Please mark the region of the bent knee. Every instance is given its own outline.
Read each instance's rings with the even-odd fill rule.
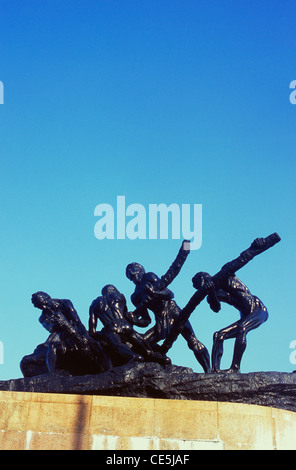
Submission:
[[[225,338],[225,334],[221,331],[217,331],[219,332],[215,332],[213,336],[213,342],[215,343],[219,342],[223,342]]]
[[[188,346],[190,350],[195,351],[201,352],[206,351],[207,351],[206,347],[199,341],[195,338],[194,339],[190,339],[192,340],[188,342]]]
[[[242,325],[238,328],[237,335],[238,336],[245,336],[248,331],[248,329],[246,325]]]

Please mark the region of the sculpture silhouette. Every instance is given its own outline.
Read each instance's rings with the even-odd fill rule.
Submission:
[[[167,338],[176,320],[181,313],[181,309],[173,299],[175,295],[167,287],[175,278],[179,273],[190,252],[190,245],[188,241],[184,241],[175,260],[172,264],[167,272],[160,278],[155,274],[150,272],[146,273],[144,267],[137,263],[132,263],[127,266],[126,271],[127,276],[135,285],[135,290],[131,297],[133,304],[138,308],[145,308],[150,310],[154,313],[156,322],[155,326],[144,335],[145,340],[155,349],[159,349],[156,344],[161,340]],[[191,324],[187,321],[184,326],[181,333],[187,342],[188,346],[193,352],[196,358],[203,369],[207,373],[211,371],[210,358],[208,351],[204,345],[197,339],[192,328]]]
[[[220,364],[223,351],[223,343],[225,339],[232,338],[236,338],[234,355],[231,367],[227,372],[239,372],[242,357],[246,347],[246,336],[249,331],[258,327],[267,320],[268,316],[267,310],[263,303],[256,297],[252,295],[247,287],[235,276],[235,272],[239,270],[255,257],[273,246],[280,241],[279,235],[275,233],[265,238],[256,238],[248,249],[242,252],[239,257],[224,265],[220,271],[212,277],[209,274],[200,272],[193,277],[193,285],[197,290],[180,314],[171,331],[161,348],[162,353],[167,353],[174,342],[182,331],[191,314],[200,302],[207,296],[211,308],[217,313],[220,309],[220,301],[224,301],[236,307],[240,312],[241,316],[241,320],[214,334],[214,342],[212,352],[212,367],[215,372],[220,372]]]
[[[32,295],[32,302],[35,307],[42,310],[39,321],[42,325],[50,334],[46,342],[38,346],[32,355],[26,356],[21,360],[21,369],[25,377],[47,372],[52,373],[57,370],[65,370],[75,374],[98,373],[103,372],[109,369],[111,365],[110,360],[104,352],[99,343],[91,338],[81,321],[71,301],[66,299],[53,299],[45,292],[39,291]]]
[[[268,319],[268,312],[265,306],[236,276],[236,272],[254,258],[280,241],[279,235],[275,233],[266,238],[258,238],[234,260],[224,265],[220,271],[213,276],[203,272],[197,273],[192,280],[195,292],[185,307],[181,309],[174,300],[174,294],[168,287],[180,272],[190,252],[190,243],[184,240],[176,258],[166,273],[160,277],[151,272],[146,273],[144,267],[137,263],[128,264],[125,275],[136,285],[131,298],[136,310],[128,312],[126,298],[112,285],[106,285],[102,290],[102,295],[93,301],[89,310],[89,332],[83,325],[71,301],[66,299],[53,299],[47,293],[40,291],[32,295],[32,304],[43,312],[38,320],[50,334],[45,342],[37,346],[33,354],[24,357],[20,364],[24,377],[30,377],[62,370],[74,375],[96,374],[108,371],[113,367],[134,361],[156,362],[164,366],[171,363],[166,355],[179,335],[183,336],[204,371],[208,373],[212,371],[210,357],[207,349],[196,337],[189,320],[191,314],[206,296],[213,311],[219,312],[223,301],[235,307],[240,312],[240,320],[215,333],[212,351],[212,367],[214,372],[222,372],[220,368],[224,341],[230,338],[235,338],[234,352],[231,367],[226,372],[239,372],[242,358],[246,348],[246,338],[248,333],[263,324]],[[148,309],[155,315],[155,325],[142,335],[135,330],[133,326],[144,327],[150,326],[151,320]],[[103,323],[102,331],[97,331],[98,319]],[[157,344],[164,339],[163,345]]]
[[[103,332],[99,332],[99,336],[106,342],[109,353],[113,359],[113,364],[124,363],[131,360],[139,361],[158,362],[162,364],[166,364],[170,363],[169,359],[164,357],[160,354],[153,351],[152,349],[142,336],[133,329],[133,325],[142,326],[147,326],[151,320],[145,308],[140,308],[135,312],[128,312],[127,307],[126,300],[123,294],[119,292],[115,286],[111,285],[106,285],[102,290],[102,295],[93,301],[89,310],[89,333],[93,338],[98,337],[96,331],[98,318],[104,326]]]

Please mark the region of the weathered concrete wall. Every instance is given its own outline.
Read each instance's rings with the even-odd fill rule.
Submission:
[[[32,450],[63,449],[126,450],[194,450],[208,449],[217,450],[241,449],[245,450],[258,449],[296,449],[296,413],[262,406],[214,402],[91,396],[1,391],[0,396],[0,449],[28,449]]]

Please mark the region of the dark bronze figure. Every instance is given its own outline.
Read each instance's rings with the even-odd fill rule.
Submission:
[[[131,297],[131,299],[135,307],[149,309],[154,313],[156,322],[155,326],[144,335],[145,340],[151,345],[153,349],[159,349],[157,343],[168,336],[176,320],[181,313],[181,309],[173,299],[174,295],[172,291],[167,288],[179,273],[190,251],[190,242],[184,241],[175,260],[166,273],[160,278],[155,274],[150,272],[146,273],[144,267],[137,263],[132,263],[127,266],[126,271],[127,276],[135,285],[135,290]],[[207,373],[211,371],[210,358],[209,354],[206,348],[196,337],[189,321],[186,321],[181,333],[203,369]]]
[[[214,341],[212,353],[212,365],[214,372],[220,372],[220,364],[223,351],[223,343],[225,339],[236,338],[233,360],[231,367],[227,372],[239,372],[242,356],[246,348],[246,336],[249,331],[258,327],[267,320],[268,316],[267,310],[263,303],[256,297],[252,295],[247,287],[236,277],[235,273],[255,257],[273,246],[280,241],[279,235],[275,233],[266,238],[259,238],[255,240],[248,249],[241,253],[239,257],[224,265],[220,271],[212,277],[206,273],[198,273],[192,279],[193,285],[197,290],[183,310],[169,335],[162,346],[161,349],[163,353],[167,352],[183,329],[191,314],[200,302],[207,296],[211,307],[216,313],[221,309],[220,301],[226,302],[236,307],[240,312],[241,316],[241,320],[214,334]]]
[[[252,330],[257,328],[268,319],[268,313],[266,308],[262,302],[256,296],[252,295],[248,288],[236,277],[235,273],[228,275],[222,280],[216,293],[216,299],[220,302],[225,302],[233,306],[239,310],[240,316],[240,320],[219,331],[214,334],[212,354],[212,371],[217,373],[221,372],[220,367],[221,360],[223,353],[223,344],[225,340],[235,338],[234,352],[233,359],[230,369],[223,372],[231,373],[240,372],[240,368],[242,357],[247,345],[246,336]],[[193,278],[193,284],[196,289],[200,288],[200,283],[203,276],[207,276],[207,273],[200,273],[200,276]],[[208,300],[212,309],[217,313],[217,304],[212,305],[210,296]]]
[[[158,362],[162,364],[166,364],[170,363],[169,359],[162,356],[161,354],[154,352],[145,339],[138,333],[134,330],[133,325],[146,327],[151,321],[146,308],[140,308],[133,312],[128,312],[126,300],[123,294],[119,292],[115,286],[111,285],[106,285],[102,290],[102,295],[93,301],[89,310],[89,333],[93,338],[100,337],[103,333],[103,341],[105,340],[107,344],[107,348],[116,366],[119,361],[127,362],[131,360],[142,362],[146,361],[151,362]],[[105,329],[97,335],[96,329],[98,318],[102,323]]]
[[[184,240],[176,258],[166,273],[161,278],[151,272],[146,273],[144,267],[137,263],[128,264],[125,275],[136,285],[131,299],[136,310],[129,312],[125,296],[112,285],[107,285],[103,288],[100,296],[92,302],[89,311],[89,332],[83,325],[71,301],[66,299],[53,299],[47,293],[39,291],[32,295],[32,304],[43,312],[38,320],[50,334],[45,343],[38,345],[32,354],[24,357],[21,362],[21,369],[25,378],[61,370],[74,375],[97,374],[131,362],[155,362],[163,366],[171,363],[166,355],[179,335],[183,336],[205,373],[220,372],[224,341],[231,338],[235,339],[234,352],[231,367],[225,371],[229,373],[240,372],[241,361],[247,345],[246,337],[248,333],[263,324],[268,319],[268,312],[265,306],[236,276],[236,272],[255,257],[280,241],[279,235],[275,233],[266,238],[258,238],[234,260],[224,265],[220,271],[213,276],[203,272],[197,273],[192,280],[195,292],[185,307],[181,309],[174,300],[174,294],[168,287],[180,272],[190,252],[190,243]],[[212,353],[212,365],[208,350],[196,337],[189,320],[191,314],[206,296],[212,311],[220,312],[222,302],[228,303],[239,311],[241,319],[214,334]],[[143,334],[138,333],[133,327],[148,327],[151,322],[149,310],[155,315],[155,325]],[[98,319],[104,327],[97,332]],[[163,345],[157,344],[164,339]]]
[[[34,306],[42,311],[39,321],[42,325],[51,334],[42,348],[37,349],[36,353],[43,351],[48,372],[51,373],[59,369],[71,371],[82,371],[96,373],[103,372],[109,369],[111,365],[110,361],[99,344],[91,338],[81,321],[71,301],[66,299],[53,299],[46,293],[40,291],[32,295],[32,302]],[[23,368],[25,366],[23,361]]]

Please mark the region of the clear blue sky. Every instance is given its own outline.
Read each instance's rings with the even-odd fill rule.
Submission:
[[[191,278],[199,270],[216,273],[224,263],[237,256],[255,238],[277,231],[282,237],[281,243],[254,260],[239,273],[240,277],[267,306],[270,314],[268,322],[249,336],[241,371],[269,370],[292,371],[296,367],[290,364],[290,342],[296,338],[295,299],[295,145],[296,107],[289,102],[289,83],[296,78],[295,2],[218,0],[120,0],[57,1],[51,0],[4,1],[0,0],[0,80],[4,83],[5,102],[0,107],[1,202],[0,219],[0,340],[4,343],[5,359],[0,368],[0,379],[20,377],[19,361],[47,338],[47,333],[38,322],[39,312],[31,305],[31,293],[42,289],[54,297],[71,299],[83,322],[87,325],[89,305],[106,283],[113,283],[126,295],[130,309],[133,286],[124,276],[128,262],[137,261],[162,276],[174,258],[181,242],[177,240],[97,240],[94,235],[94,208],[102,202],[116,206],[116,196],[124,195],[128,203],[203,204],[203,243],[201,249],[192,252],[179,276],[171,286],[178,304],[183,307],[193,293]],[[191,317],[196,336],[211,350],[213,332],[239,319],[236,309],[224,306],[219,315],[213,314],[205,301]],[[184,341],[180,338],[169,355],[174,363],[202,370]],[[229,341],[222,366],[229,367],[233,343]]]

